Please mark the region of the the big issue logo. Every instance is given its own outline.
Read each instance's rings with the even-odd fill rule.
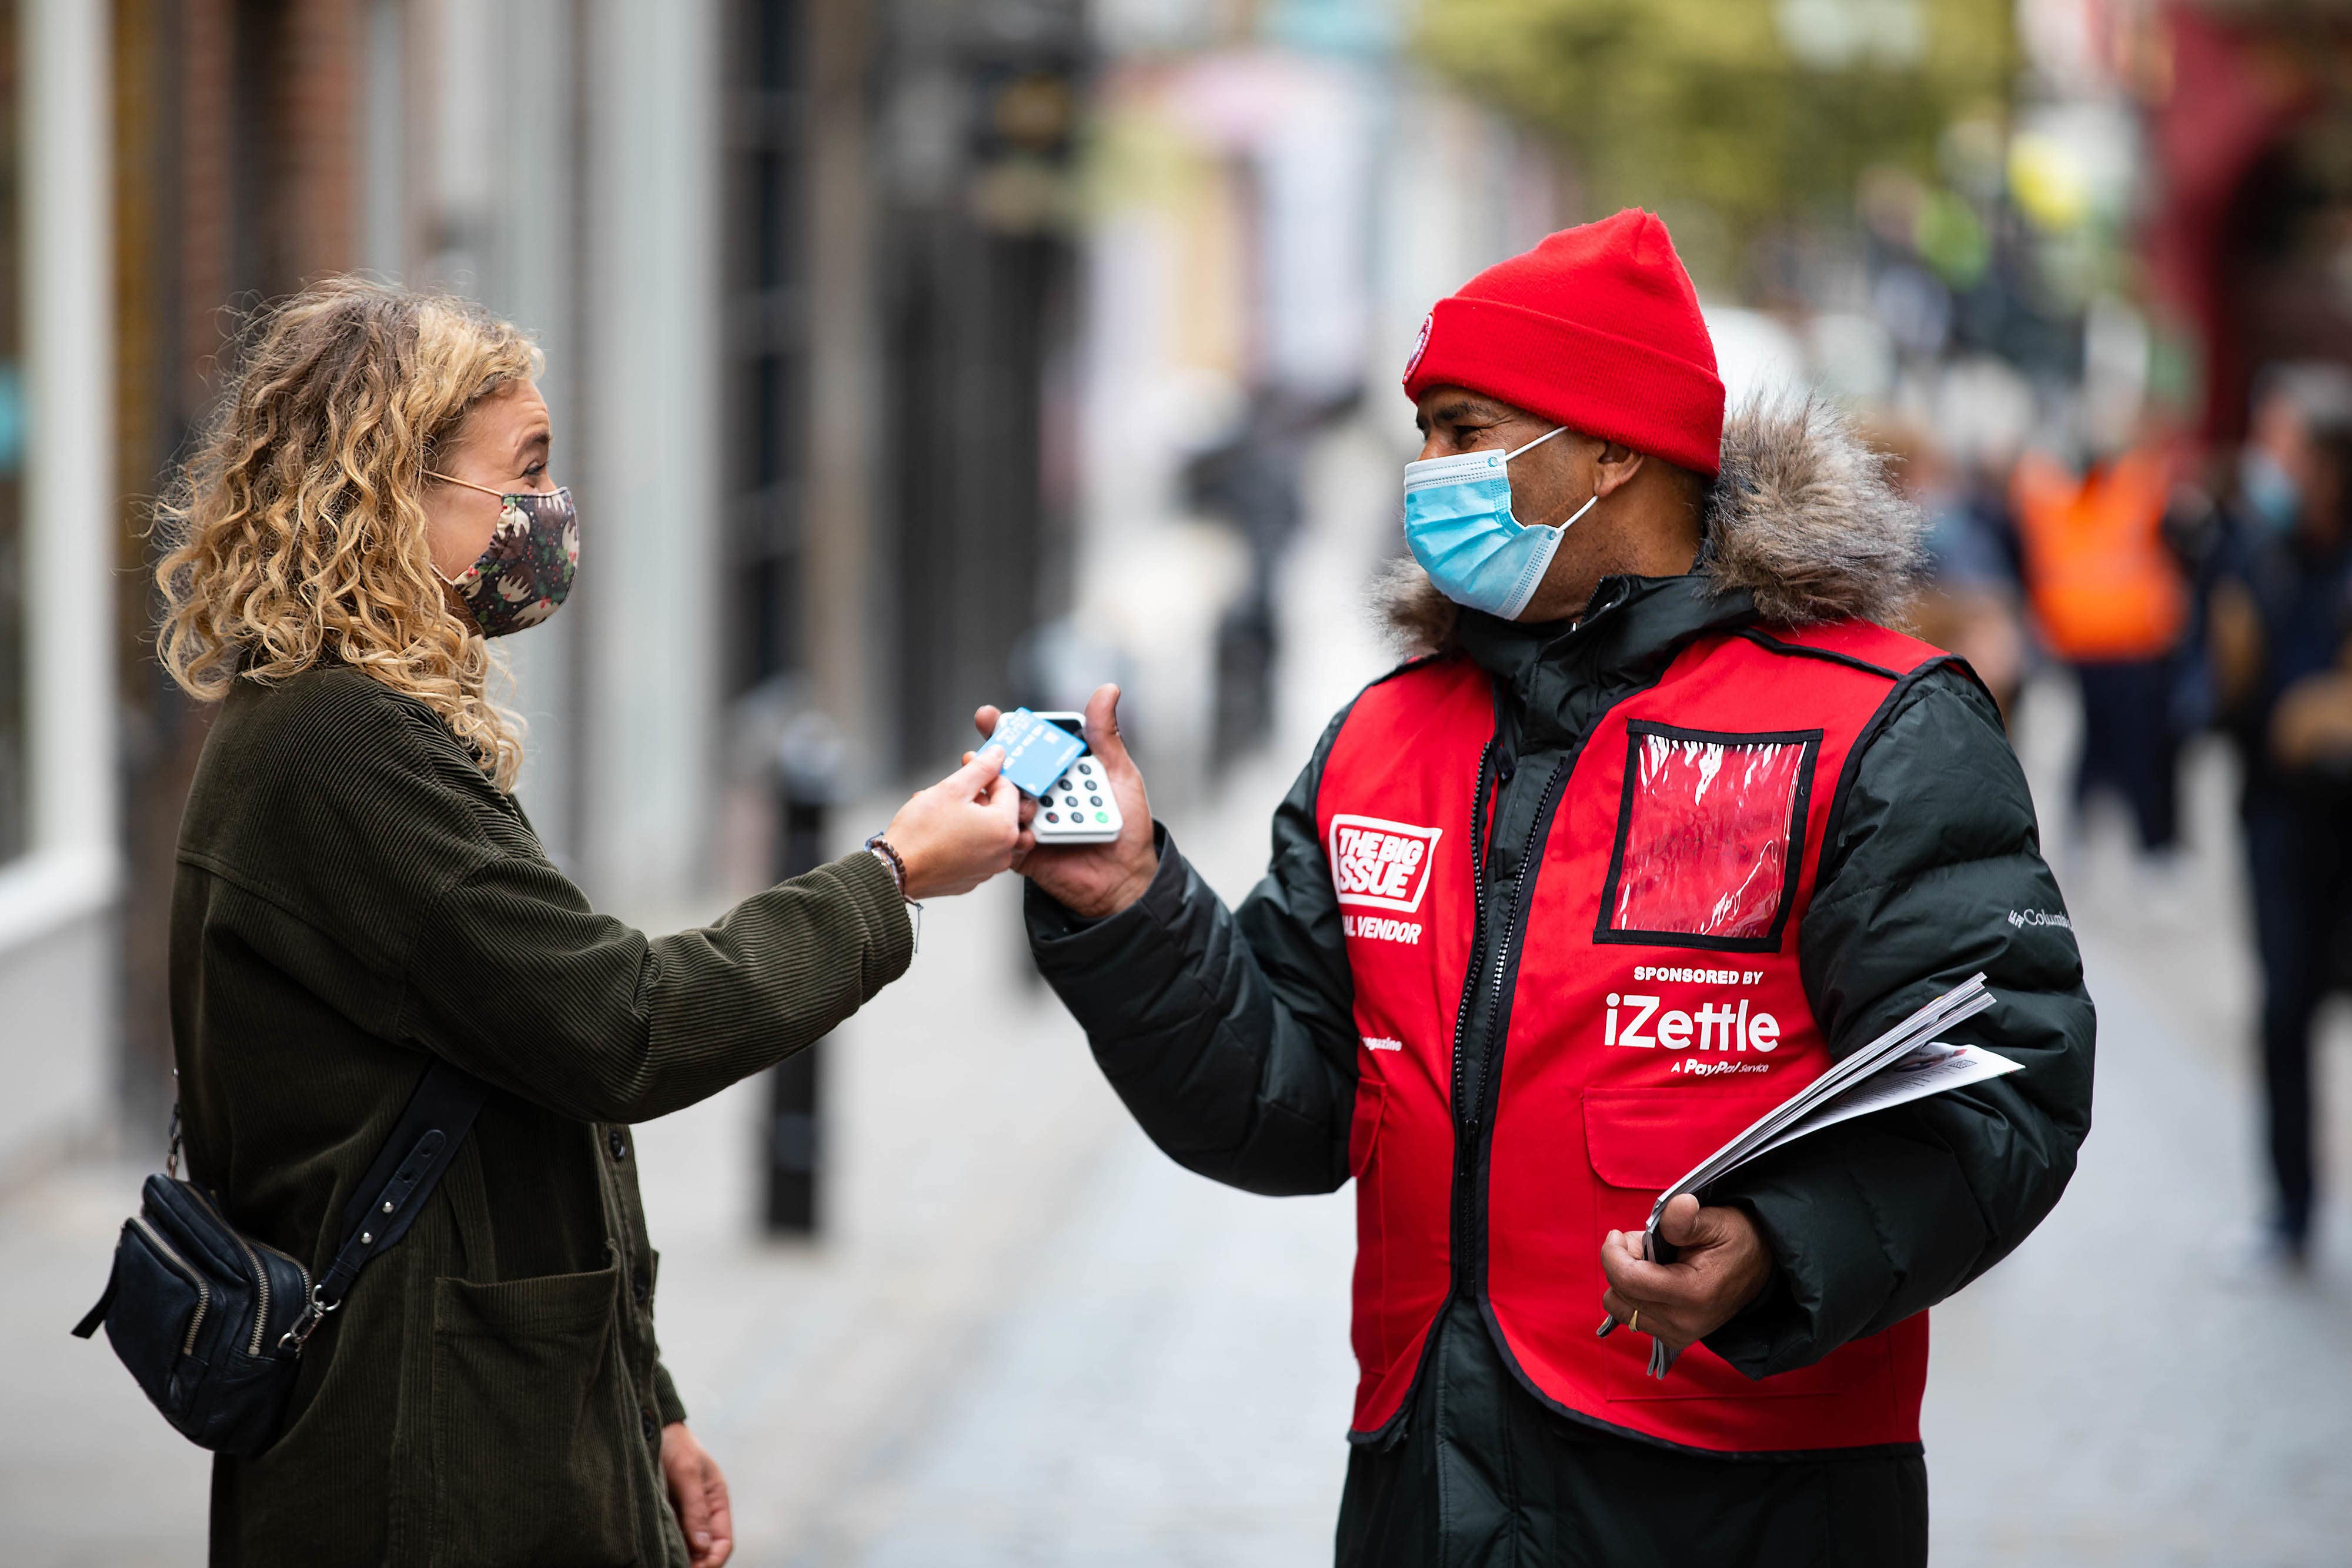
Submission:
[[[1441,830],[1349,814],[1335,814],[1329,823],[1328,850],[1339,904],[1391,912],[1388,915],[1342,915],[1343,934],[1356,937],[1418,945],[1423,930],[1419,922],[1393,917],[1417,914],[1426,894]]]

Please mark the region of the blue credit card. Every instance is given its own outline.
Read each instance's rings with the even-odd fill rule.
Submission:
[[[1032,798],[1043,798],[1086,748],[1084,740],[1024,707],[1003,715],[982,749],[992,747],[1005,753],[1001,775]]]

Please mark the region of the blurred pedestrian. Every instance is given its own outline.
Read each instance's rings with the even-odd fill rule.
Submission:
[[[2027,453],[2013,473],[2011,497],[2030,611],[2045,646],[2078,678],[2084,727],[2073,792],[2078,809],[2102,790],[2113,790],[2128,809],[2143,852],[2168,855],[2179,842],[2177,770],[2181,737],[2174,721],[2177,663],[2190,611],[2185,577],[2167,541],[2166,525],[2171,497],[2169,462],[2159,449],[2146,445],[2099,457],[2077,474],[2045,453]]]
[[[1405,375],[1425,439],[1404,480],[1412,570],[1391,607],[1419,653],[1337,716],[1276,817],[1267,876],[1230,912],[1155,822],[1105,686],[1087,716],[1129,825],[1116,843],[1025,852],[1032,948],[1127,1105],[1164,1152],[1193,1171],[1265,1195],[1359,1188],[1353,1342],[1360,1372],[1336,1552],[1341,1564],[1924,1564],[1927,1496],[1918,1427],[1929,1308],[2007,1255],[2057,1202],[2089,1122],[2093,1016],[2063,903],[2038,852],[2032,802],[1990,697],[1955,659],[1895,632],[1917,566],[1919,521],[1836,415],[1801,402],[1724,415],[1724,393],[1694,289],[1657,218],[1635,212],[1556,235],[1437,304]],[[1660,1190],[1840,1056],[1979,970],[2001,1000],[1970,1032],[2021,1063],[2013,1075],[1828,1128],[1664,1208],[1674,1263],[1643,1260],[1640,1233]],[[1682,1354],[1663,1385],[1644,1375],[1654,1341]]]
[[[1183,476],[1188,503],[1199,511],[1223,518],[1237,530],[1249,553],[1250,581],[1221,615],[1217,631],[1210,766],[1216,774],[1270,737],[1275,714],[1274,675],[1280,658],[1280,626],[1276,612],[1276,574],[1303,517],[1302,468],[1314,438],[1334,420],[1353,410],[1360,397],[1310,399],[1278,386],[1259,386],[1234,430],[1187,462]]]
[[[408,1238],[375,1265],[308,1340],[282,1436],[257,1457],[215,1458],[211,1562],[221,1564],[423,1562],[719,1564],[732,1550],[726,1483],[688,1428],[654,1336],[655,1254],[646,1237],[628,1124],[692,1104],[821,1037],[909,965],[911,900],[966,891],[1005,866],[1021,839],[1020,809],[992,753],[910,800],[864,850],[746,900],[712,926],[653,940],[596,912],[544,853],[513,791],[523,737],[489,695],[490,639],[541,622],[565,601],[581,543],[571,497],[551,477],[551,421],[534,383],[538,353],[517,329],[458,301],[345,280],[315,287],[267,314],[176,502],[164,507],[163,664],[194,697],[219,703],[182,825],[169,959],[186,1154],[231,1223],[324,1273],[353,1190],[431,1061],[451,1062],[488,1087],[478,1121]]]
[[[2017,567],[1998,489],[1952,462],[1927,432],[1914,425],[1891,425],[1870,432],[1873,444],[1889,455],[1891,476],[1927,519],[1928,579],[1914,612],[1914,625],[1921,638],[1966,660],[2007,718],[2022,686],[2025,645],[2019,614]]]
[[[2223,579],[2213,598],[2211,634],[2224,724],[2242,753],[2244,842],[2263,989],[2259,1028],[2270,1159],[2276,1192],[2270,1240],[2283,1260],[2300,1267],[2308,1258],[2315,1199],[2312,1037],[2315,1013],[2327,994],[2347,985],[2347,916],[2352,914],[2352,370],[2330,364],[2276,368],[2263,376],[2241,465]]]

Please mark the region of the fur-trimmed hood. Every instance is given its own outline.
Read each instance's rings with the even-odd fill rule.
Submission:
[[[1885,458],[1866,444],[1847,417],[1819,398],[1792,394],[1749,402],[1727,417],[1723,435],[1721,472],[1709,501],[1699,570],[1723,592],[1747,591],[1766,622],[1795,626],[1853,616],[1888,627],[1903,625],[1926,569],[1927,518],[1889,481]],[[1379,587],[1380,607],[1392,638],[1407,654],[1435,652],[1453,646],[1458,611],[1408,556],[1392,565]]]

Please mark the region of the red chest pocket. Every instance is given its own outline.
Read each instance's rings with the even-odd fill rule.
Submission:
[[[1822,730],[1741,734],[1695,730],[1635,720],[1628,725],[1627,754],[1615,844],[1602,897],[1596,942],[1696,947],[1726,951],[1777,951],[1794,892]]]

